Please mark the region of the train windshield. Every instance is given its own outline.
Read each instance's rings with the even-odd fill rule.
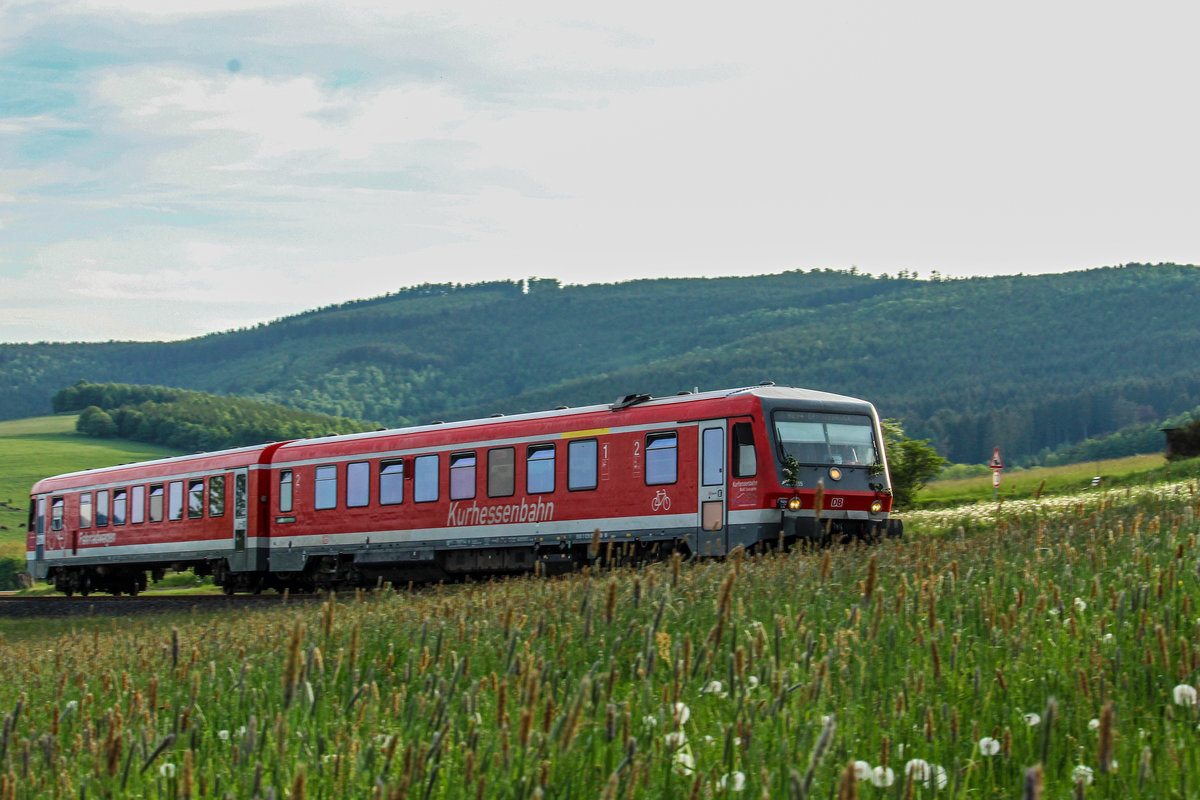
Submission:
[[[778,411],[774,415],[776,437],[786,456],[791,456],[798,462],[805,464],[869,465],[876,463],[872,419],[864,415],[789,411]]]

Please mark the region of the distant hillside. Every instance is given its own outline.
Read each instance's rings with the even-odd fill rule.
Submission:
[[[885,416],[903,418],[909,434],[930,438],[944,456],[961,462],[986,460],[997,443],[1011,460],[1182,412],[1200,404],[1200,318],[1200,268],[1171,265],[1131,265],[1055,275],[929,281],[834,271],[797,272],[748,278],[650,280],[608,285],[560,286],[553,280],[427,286],[286,318],[275,323],[180,342],[0,345],[0,419],[46,413],[53,392],[78,380],[167,385],[275,402],[295,408],[395,425],[609,400],[629,392],[673,393],[679,390],[752,384],[766,379],[869,398]]]

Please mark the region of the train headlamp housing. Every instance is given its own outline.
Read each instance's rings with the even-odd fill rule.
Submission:
[[[871,503],[870,509],[872,513],[879,513],[882,511],[883,505],[880,500],[876,500]]]
[[[800,509],[802,505],[801,499],[797,494],[789,498],[779,498],[777,502],[777,507],[782,510],[796,511]]]
[[[841,480],[843,474],[840,468],[836,467],[831,467],[829,471],[829,475],[832,480],[837,481]]]

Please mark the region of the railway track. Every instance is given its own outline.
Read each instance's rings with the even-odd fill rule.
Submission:
[[[201,611],[242,610],[249,608],[267,608],[289,602],[311,602],[322,598],[321,594],[285,595],[271,593],[258,595],[143,595],[135,597],[111,596],[72,597],[54,596],[25,597],[17,596],[0,596],[0,618],[35,618],[81,616],[121,617],[151,614],[189,612],[194,609]]]

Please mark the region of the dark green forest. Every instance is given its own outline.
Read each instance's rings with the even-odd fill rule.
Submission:
[[[564,286],[553,280],[505,281],[470,285],[429,285],[288,317],[269,324],[176,342],[41,343],[0,345],[0,419],[47,413],[53,393],[80,380],[173,386],[282,404],[292,408],[394,426],[609,401],[621,395],[749,385],[765,380],[863,397],[874,402],[883,416],[901,419],[908,435],[930,439],[940,454],[956,462],[984,462],[997,444],[1014,464],[1124,429],[1150,426],[1200,405],[1200,319],[1200,269],[1191,266],[1134,264],[1053,275],[924,280],[825,270],[740,278],[643,280],[616,284]]]

